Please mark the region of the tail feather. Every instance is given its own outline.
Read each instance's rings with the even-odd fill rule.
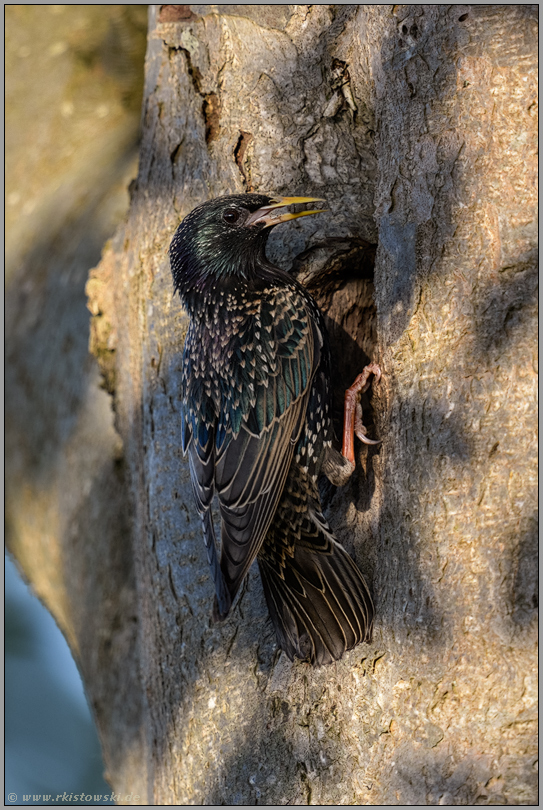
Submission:
[[[215,595],[213,611],[213,621],[220,621],[226,617],[231,605],[231,597],[228,589],[221,569],[217,552],[211,509],[207,508],[202,514],[202,519],[204,530],[204,536],[208,561],[211,570],[216,592]]]
[[[289,491],[288,482],[272,526],[268,532],[258,558],[267,603],[279,643],[291,660],[296,657],[318,665],[330,663],[361,642],[370,640],[373,620],[373,604],[366,583],[356,565],[344,548],[335,540],[323,516],[310,504],[312,492],[301,509],[300,487],[295,493]]]

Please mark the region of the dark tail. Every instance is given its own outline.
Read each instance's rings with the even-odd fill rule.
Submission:
[[[272,526],[267,535],[258,557],[266,599],[279,644],[291,660],[296,657],[318,665],[330,663],[361,642],[370,640],[373,620],[373,603],[365,582],[355,563],[341,545],[336,541],[319,509],[318,495],[312,482],[298,469],[288,480]]]
[[[202,513],[202,518],[204,530],[204,537],[208,559],[216,591],[215,596],[212,615],[213,621],[222,621],[227,615],[231,606],[231,599],[219,562],[216,545],[211,509],[209,508]]]

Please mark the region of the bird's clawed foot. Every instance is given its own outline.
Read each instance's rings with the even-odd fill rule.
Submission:
[[[364,368],[362,373],[358,375],[353,384],[345,393],[343,446],[341,454],[354,465],[354,433],[364,444],[375,445],[379,444],[381,440],[372,440],[367,438],[367,431],[362,421],[362,408],[360,402],[360,397],[369,387],[372,373],[378,382],[381,376],[381,371],[377,363],[370,363]]]

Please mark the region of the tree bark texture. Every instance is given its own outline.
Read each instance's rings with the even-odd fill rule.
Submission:
[[[131,653],[138,661],[143,708],[138,745],[149,804],[531,804],[535,802],[536,418],[535,403],[536,213],[536,6],[431,5],[151,6],[139,171],[127,223],[118,231],[88,283],[92,344],[112,394],[128,481],[139,634]],[[330,213],[287,225],[273,234],[268,255],[307,283],[326,313],[332,335],[338,394],[370,358],[380,363],[384,376],[364,405],[382,444],[378,449],[359,448],[358,471],[346,488],[323,491],[330,523],[371,584],[377,612],[372,644],[358,646],[335,665],[316,670],[278,654],[257,571],[251,570],[241,599],[223,625],[210,624],[213,589],[180,441],[179,390],[182,348],[188,320],[172,290],[167,248],[180,219],[199,203],[218,195],[247,190],[325,197]],[[123,717],[97,713],[113,788],[123,763],[113,760],[108,740],[123,733]],[[86,683],[91,697],[99,694],[106,671]]]

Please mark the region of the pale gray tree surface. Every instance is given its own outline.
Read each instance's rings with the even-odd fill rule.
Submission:
[[[71,640],[98,720],[111,784],[118,791],[140,792],[153,804],[533,804],[536,800],[536,408],[536,6],[433,5],[151,6],[139,170],[129,214],[87,282],[93,346],[115,405],[121,499],[90,486],[80,515],[111,516],[109,529],[87,534],[84,543],[50,533],[46,552],[37,533],[18,531],[12,547],[31,581],[41,581],[41,595]],[[173,291],[166,249],[179,222],[198,202],[243,189],[325,197],[330,213],[282,226],[270,240],[269,257],[298,274],[325,309],[331,330],[339,397],[369,357],[379,362],[384,374],[365,406],[381,447],[359,448],[358,471],[345,489],[324,492],[329,521],[370,582],[377,610],[373,638],[333,666],[315,669],[278,653],[256,569],[231,615],[221,626],[209,623],[213,589],[180,441],[179,406],[180,360],[187,320]],[[33,561],[46,555],[55,587],[47,586]],[[106,467],[112,463],[96,434],[96,450]]]

